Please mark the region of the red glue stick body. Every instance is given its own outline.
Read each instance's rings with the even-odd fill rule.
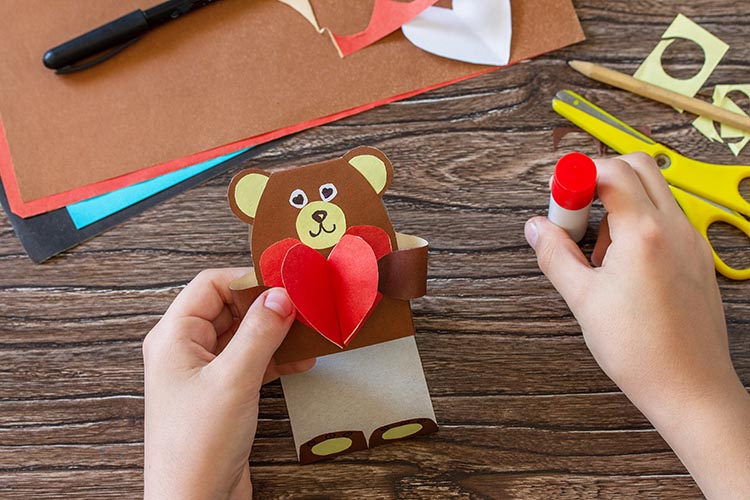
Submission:
[[[562,157],[556,165],[551,187],[551,193],[548,218],[553,223],[566,230],[572,239],[577,242],[583,238],[587,228],[591,204],[595,193],[597,178],[596,167],[592,159],[581,153],[571,153]]]

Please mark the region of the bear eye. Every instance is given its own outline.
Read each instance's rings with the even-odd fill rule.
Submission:
[[[327,183],[320,186],[319,190],[320,196],[322,200],[327,202],[333,199],[337,194],[337,190],[334,184],[330,183]]]
[[[308,201],[307,195],[305,194],[303,190],[299,189],[295,189],[291,194],[289,200],[290,204],[295,207],[300,209],[307,205]]]

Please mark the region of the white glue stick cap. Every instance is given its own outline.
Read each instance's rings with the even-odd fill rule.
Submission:
[[[573,240],[577,242],[583,238],[587,228],[590,209],[596,189],[597,173],[594,161],[583,153],[571,153],[562,157],[557,163],[552,181],[550,203],[548,217],[550,221],[566,230]]]

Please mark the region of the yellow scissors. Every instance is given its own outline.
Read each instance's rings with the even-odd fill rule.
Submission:
[[[571,91],[562,89],[554,98],[552,104],[555,111],[620,154],[642,151],[654,157],[669,185],[673,195],[687,217],[709,243],[708,230],[712,223],[723,222],[735,227],[750,237],[750,222],[746,217],[750,216],[750,203],[740,194],[739,185],[742,180],[750,177],[750,166],[734,166],[710,164],[686,157],[653,140]],[[726,264],[711,246],[716,269],[724,276],[738,280],[750,279],[750,269],[737,269]]]

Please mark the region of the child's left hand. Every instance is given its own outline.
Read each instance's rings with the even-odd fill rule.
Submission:
[[[283,289],[269,289],[257,299],[240,323],[228,285],[234,279],[246,273],[249,269],[223,269],[203,271],[180,293],[159,322],[146,337],[143,346],[145,374],[145,498],[218,499],[251,498],[252,492],[248,459],[257,427],[259,393],[261,385],[282,375],[305,371],[313,366],[314,360],[277,366],[271,358],[286,335],[295,317],[293,305]]]

